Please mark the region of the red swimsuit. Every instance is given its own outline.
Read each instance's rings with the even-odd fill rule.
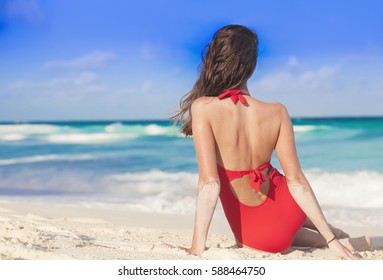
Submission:
[[[306,218],[305,214],[297,204],[291,195],[288,188],[285,177],[268,162],[254,170],[236,171],[226,169],[218,164],[218,172],[221,184],[220,199],[227,219],[234,235],[238,241],[247,246],[256,249],[273,253],[282,252],[289,248],[297,231],[301,228]],[[261,183],[270,180],[269,189],[266,199],[260,205],[254,206],[249,206],[242,203],[235,197],[231,190],[230,181],[241,177],[248,174],[250,177],[250,187],[254,188],[259,192]],[[246,104],[246,101],[242,94],[241,90],[230,90],[218,96],[219,100],[230,96],[235,105],[239,99],[241,103]],[[268,169],[269,178],[266,178],[262,172],[263,169]]]

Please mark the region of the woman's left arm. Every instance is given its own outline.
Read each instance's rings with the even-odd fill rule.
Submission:
[[[199,100],[195,100],[191,107],[192,121],[192,126],[194,145],[198,163],[199,176],[197,194],[194,228],[192,244],[191,248],[186,251],[192,254],[199,255],[205,250],[205,246],[210,225],[215,209],[219,195],[220,189],[220,182],[217,170],[216,154],[215,149],[215,140],[208,116],[207,105]]]

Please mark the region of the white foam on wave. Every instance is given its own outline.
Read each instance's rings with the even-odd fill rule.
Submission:
[[[143,125],[125,125],[119,122],[117,122],[106,126],[105,131],[109,133],[121,133],[126,132],[134,134],[137,136],[146,135],[171,135],[176,134],[174,133],[178,131],[174,131],[173,127],[166,127],[155,124]]]
[[[198,174],[183,172],[174,172],[170,173],[157,170],[153,170],[149,172],[114,174],[105,177],[105,185],[109,186],[107,191],[112,195],[117,195],[121,200],[125,197],[130,199],[129,205],[140,210],[150,211],[180,213],[190,213],[194,211],[196,190],[198,178]],[[346,208],[383,209],[383,174],[376,172],[364,171],[349,173],[335,173],[325,172],[318,170],[308,170],[305,173],[321,205],[327,208],[335,207],[342,209]]]
[[[174,126],[162,126],[154,123],[145,125],[139,124],[123,124],[118,122],[108,125],[104,128],[106,132],[111,133],[129,133],[137,137],[144,136],[156,136],[160,135],[165,136],[177,136],[181,135],[178,128]]]
[[[170,190],[170,188],[174,188],[174,191],[177,192],[181,191],[182,193],[190,187],[193,186],[197,179],[198,179],[197,174],[186,172],[167,172],[159,170],[153,170],[145,172],[129,172],[125,173],[108,175],[106,178],[108,180],[115,183],[121,183],[125,186],[135,186],[128,192],[131,193],[152,194],[156,194],[161,192]],[[119,189],[113,187],[113,192]],[[127,191],[125,187],[119,190]]]
[[[293,128],[294,132],[300,133],[313,131],[316,130],[326,130],[330,129],[330,127],[325,125],[293,125]]]
[[[118,122],[117,122],[106,126],[105,129],[106,132],[111,133],[115,133],[122,129],[125,126],[122,123]]]
[[[173,137],[178,136],[183,137],[176,126],[163,126],[152,123],[147,125],[137,124],[124,124],[120,122],[116,122],[103,126],[90,124],[84,127],[76,127],[68,125],[32,124],[20,124],[0,125],[0,141],[8,142],[13,141],[21,141],[26,140],[41,141],[53,143],[83,144],[102,143],[112,142],[134,138],[145,136],[169,136]]]
[[[145,127],[145,132],[149,135],[162,135],[167,133],[167,129],[163,127],[154,124],[150,124]]]
[[[40,139],[52,143],[57,143],[80,144],[104,143],[116,141],[120,141],[128,139],[134,138],[134,135],[128,134],[127,133],[123,134],[98,133],[97,133],[73,133],[69,134],[54,134],[43,137]]]
[[[11,134],[15,133],[22,134],[48,134],[56,132],[60,129],[58,126],[45,124],[8,124],[6,125],[0,125],[0,134]]]
[[[50,161],[79,161],[92,159],[96,158],[94,156],[85,154],[79,155],[60,155],[52,154],[50,155],[43,155],[27,157],[8,159],[0,159],[0,165],[8,165],[19,164],[32,163]]]
[[[364,208],[383,208],[383,174],[378,172],[368,171],[360,171],[347,173],[343,172],[337,172],[331,173],[318,170],[307,170],[305,174],[316,194],[320,203],[330,207]]]
[[[118,173],[105,175],[90,171],[86,173],[73,170],[62,172],[52,168],[52,170],[29,170],[22,171],[18,170],[11,174],[3,173],[0,178],[1,182],[0,187],[11,189],[24,189],[58,191],[65,193],[95,193],[100,201],[110,200],[128,207],[145,211],[176,213],[192,213],[195,208],[195,202],[198,174],[189,172],[167,172],[159,170],[153,170],[142,172],[134,172]],[[326,208],[350,209],[354,208],[373,209],[383,209],[383,173],[364,170],[353,172],[329,172],[318,169],[304,171],[321,205]],[[0,165],[6,165],[61,160],[82,160],[93,159],[92,155],[51,155],[6,159],[0,160]],[[105,140],[104,136],[99,139],[88,139],[93,134],[85,134],[78,138],[70,138],[75,134],[67,134],[65,139],[55,138],[49,140],[69,143],[94,143],[98,141]],[[105,138],[109,141],[115,138]],[[114,136],[121,137],[121,133]]]
[[[92,171],[66,170],[59,170],[55,168],[45,168],[37,170],[27,169],[3,172],[1,176],[0,193],[2,188],[20,193],[33,193],[46,192],[54,194],[64,201],[82,201],[89,204],[89,207],[99,207],[96,205],[103,205],[103,207],[117,207],[149,212],[193,214],[195,209],[198,174],[189,172],[167,172],[159,170],[154,170],[143,172],[135,172],[117,173],[105,175]],[[319,170],[305,170],[305,174],[309,181],[322,208],[331,222],[343,220],[355,221],[360,224],[360,221],[375,225],[382,223],[383,209],[383,173],[364,171],[346,173],[342,172],[332,173]],[[84,158],[88,155],[80,155],[78,159]],[[43,199],[48,199],[46,195],[42,195]]]
[[[129,207],[143,211],[151,211],[169,213],[190,213],[194,210],[195,202],[195,196],[198,179],[198,174],[186,172],[166,172],[158,170],[152,170],[147,172],[129,173],[118,174],[110,175],[104,178],[107,186],[109,186],[107,191],[121,199],[126,198],[129,200]]]
[[[19,141],[23,140],[27,138],[25,135],[18,133],[8,133],[6,134],[1,135],[0,133],[0,141]]]
[[[53,133],[59,131],[59,127],[57,126],[45,124],[8,124],[6,125],[0,125],[0,141],[8,142],[15,141],[21,141],[26,139],[32,135],[41,134],[48,134]]]

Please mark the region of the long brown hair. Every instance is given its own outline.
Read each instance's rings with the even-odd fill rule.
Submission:
[[[187,136],[192,136],[192,131],[191,104],[198,98],[204,96],[217,96],[221,93],[229,89],[241,86],[250,78],[254,71],[256,66],[258,54],[258,41],[257,34],[253,31],[241,25],[227,25],[218,30],[214,35],[202,59],[199,78],[194,85],[191,91],[184,95],[180,101],[180,108],[177,114],[172,117],[174,124],[181,123],[182,125],[180,131]]]

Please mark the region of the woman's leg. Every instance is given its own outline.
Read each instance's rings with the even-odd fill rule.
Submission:
[[[325,240],[321,234],[317,231],[310,229],[311,228],[302,227],[296,234],[292,243],[292,246],[303,247],[310,247],[321,248],[327,245]]]
[[[293,243],[292,241],[292,246],[305,247],[311,247],[320,248],[326,246],[326,241],[323,237],[317,230],[315,226],[309,218],[307,216],[306,220],[303,225],[297,233],[294,238]]]
[[[321,248],[327,246],[326,241],[321,234],[317,231],[304,227],[302,227],[295,236],[293,241],[292,246],[302,247],[306,247]],[[342,238],[345,234],[342,230],[336,234],[340,242],[347,248],[352,251],[356,251],[360,252],[363,251],[367,251],[373,249],[371,239],[367,236],[363,236],[351,238],[347,237],[348,238]]]
[[[350,237],[349,234],[348,234],[342,230],[333,226],[330,223],[329,226],[332,231],[338,239],[348,238]],[[312,230],[317,231],[316,227],[315,226],[309,218],[307,217],[305,222],[303,226],[304,227]]]

